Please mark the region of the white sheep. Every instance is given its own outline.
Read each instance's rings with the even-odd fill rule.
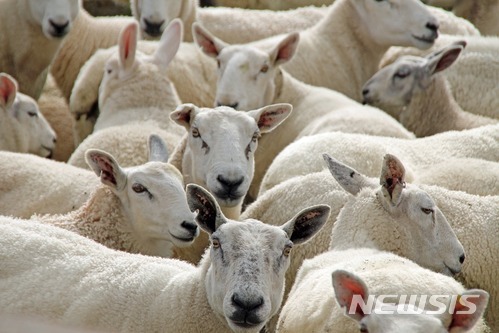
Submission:
[[[169,70],[168,75],[176,87],[182,101],[188,102],[201,106],[212,106],[215,98],[216,77],[215,72],[216,62],[203,56],[195,45],[183,43]],[[98,89],[102,76],[102,71],[105,63],[113,51],[102,50],[94,55],[83,68],[75,84],[71,98],[70,109],[76,118],[84,118],[86,114],[91,113],[98,99]],[[337,40],[337,36],[331,36],[330,31],[340,31],[350,45],[350,28],[348,24],[360,20],[354,16],[349,19],[337,10],[333,10],[334,5],[324,13],[324,17],[318,26],[307,30],[307,35],[314,40],[316,33],[323,34]],[[244,13],[229,29],[226,22],[222,23],[218,19],[221,29],[212,28],[216,33],[230,41],[237,42],[239,37],[232,36],[242,36],[249,27],[241,25],[241,20],[247,19]],[[337,58],[338,54],[328,55],[327,50],[334,46],[325,46],[330,43],[329,39],[324,45],[325,51],[316,45],[310,45],[304,57],[308,59],[303,67],[310,67],[309,62],[317,63],[322,61],[312,59],[311,55],[316,54],[321,60],[326,54],[330,58]],[[369,67],[368,73],[362,74],[360,80],[355,80],[357,86],[352,88],[355,92],[356,100],[360,101],[360,92],[357,92],[369,77],[374,74],[378,66],[379,59],[370,60],[367,56],[369,65],[358,66],[357,70]],[[361,46],[359,54],[345,54],[342,61],[349,63],[352,58],[364,59],[365,54],[371,54],[371,49],[365,52]],[[142,51],[149,54],[155,51],[155,43],[145,42],[139,42],[138,48]],[[418,10],[409,9],[410,14],[403,12],[397,12],[393,14],[395,22],[405,15],[411,17],[420,13],[420,7]],[[466,27],[468,23],[460,18],[459,23],[452,23],[450,27]],[[340,19],[347,21],[338,23],[339,28],[334,24],[329,28],[328,21],[340,21]],[[251,25],[258,29],[260,21],[251,19]],[[337,45],[339,49],[343,49],[345,42],[342,38]],[[250,33],[251,38],[259,39],[261,35],[257,33]],[[352,82],[352,76],[358,76],[348,74],[344,82]],[[324,76],[322,66],[315,75]],[[85,123],[84,119],[82,126],[91,128],[92,124]],[[237,33],[233,32],[241,27],[245,30]],[[360,43],[364,46],[371,43],[369,38],[364,44]],[[325,32],[320,32],[320,25],[324,27]],[[381,58],[384,51],[375,56]],[[376,27],[380,25],[379,21],[374,23]],[[460,31],[459,34],[467,34],[466,31]],[[392,44],[391,40],[386,46],[386,48]],[[407,36],[413,43],[413,37]],[[401,29],[407,25],[400,24]],[[342,69],[349,66],[340,65]],[[408,1],[410,7],[413,1]],[[354,73],[349,69],[347,73]],[[335,17],[338,13],[340,18]],[[169,5],[175,2],[168,2]],[[409,22],[406,18],[405,22]]]
[[[277,184],[292,177],[323,170],[323,162],[320,156],[326,152],[346,164],[355,168],[360,172],[368,176],[375,176],[382,161],[382,157],[387,153],[393,154],[409,165],[407,180],[411,181],[416,178],[412,171],[434,164],[443,162],[447,159],[454,158],[477,158],[495,162],[499,161],[499,125],[490,125],[468,130],[446,132],[427,137],[407,140],[337,132],[331,133],[319,134],[302,138],[288,145],[275,159],[268,169],[264,177],[260,190],[260,195]],[[467,171],[472,173],[477,171],[471,169]]]
[[[277,332],[282,333],[305,332],[331,332],[354,333],[359,332],[382,333],[409,332],[414,333],[439,332],[488,332],[481,318],[487,306],[489,295],[486,291],[478,289],[467,290],[458,282],[451,278],[420,267],[412,261],[388,252],[365,248],[358,248],[341,251],[332,250],[305,261],[299,272],[294,286],[280,314]]]
[[[499,289],[494,281],[499,272],[496,266],[488,264],[497,260],[497,252],[499,248],[495,241],[499,233],[499,227],[495,222],[499,213],[499,195],[482,197],[470,195],[463,192],[450,191],[436,186],[418,185],[422,190],[428,193],[447,218],[457,236],[462,243],[466,252],[466,259],[458,278],[468,288],[483,288],[491,294],[490,310],[486,313],[486,319],[494,332],[499,328],[498,301]],[[343,208],[338,217],[338,221],[350,221],[343,224],[336,223],[332,232],[330,248],[344,249],[369,246],[402,254],[396,240],[387,241],[386,237],[397,233],[388,233],[377,228],[376,217],[378,211],[372,211],[363,215],[362,211],[366,202],[360,198],[374,188],[379,187],[374,180],[368,178],[349,167],[328,157],[330,170],[341,186],[347,191],[357,196],[358,200],[349,201]],[[369,234],[356,232],[360,227],[369,230]],[[433,219],[437,218],[438,214],[434,209],[430,212]],[[429,212],[423,208],[419,211],[414,211],[412,214]],[[400,170],[396,163],[390,165],[391,169]]]
[[[41,113],[35,100],[27,95],[18,92],[18,88],[17,81],[9,75],[4,73],[0,73],[0,150],[36,154],[47,158],[51,155],[56,143],[56,135],[44,117]]]
[[[50,71],[61,90],[65,98],[69,101],[72,89],[79,72],[82,67],[91,56],[100,48],[107,48],[116,45],[120,32],[126,25],[132,23],[133,19],[129,17],[99,17],[95,18],[83,9],[81,9],[74,23],[72,30],[64,40],[59,49],[51,65]]]
[[[402,125],[413,132],[419,137],[431,135],[445,131],[469,129],[499,122],[499,120],[480,116],[463,111],[453,97],[445,77],[438,73],[445,70],[455,62],[466,44],[458,41],[424,57],[402,56],[395,62],[377,72],[364,86],[362,91],[365,102],[375,105],[386,105],[401,108],[398,117]]]
[[[37,156],[26,154],[7,152],[0,152],[0,214],[27,219],[34,214],[65,214],[80,207],[88,198],[90,194],[100,182],[93,172]]]
[[[216,0],[215,2],[217,6],[236,7],[256,9],[270,9],[275,11],[282,10],[289,10],[289,9],[307,6],[320,6],[333,4],[334,0],[284,0],[286,1],[278,0],[265,1],[257,0]]]
[[[77,210],[63,215],[35,215],[32,219],[76,232],[114,249],[157,256],[170,257],[174,254],[174,247],[185,247],[192,244],[199,232],[194,220],[194,216],[189,209],[183,187],[183,178],[178,170],[166,162],[168,158],[167,148],[159,137],[153,135],[150,139],[150,161],[143,165],[123,169],[110,154],[100,150],[92,149],[87,151],[86,156],[87,162],[103,184],[93,191],[86,203]]]
[[[36,99],[40,96],[48,72],[48,68],[56,53],[64,36],[71,30],[74,20],[78,13],[82,0],[48,0],[44,1],[30,0],[3,0],[0,4],[0,29],[2,33],[0,37],[0,43],[2,47],[0,53],[0,72],[5,72],[15,77],[19,81],[20,91]]]
[[[66,325],[61,325],[52,321],[44,320],[30,316],[20,316],[4,315],[0,314],[0,331],[3,333],[20,333],[18,332],[27,333],[106,333],[101,331],[100,332],[94,331],[84,330],[77,327],[70,327]]]
[[[495,0],[469,1],[471,0],[461,0],[459,1],[455,1],[453,8],[454,14],[458,16],[466,19],[473,23],[480,31],[482,35],[499,35],[499,25],[497,18],[499,15],[499,1]]]
[[[299,33],[294,33],[270,40],[264,40],[252,43],[231,45],[214,36],[199,24],[194,22],[193,30],[196,42],[205,54],[217,59],[219,65],[216,100],[216,105],[226,105],[239,110],[253,109],[276,103],[289,103],[293,105],[293,113],[277,130],[262,136],[259,142],[260,148],[255,155],[255,174],[249,194],[252,198],[256,198],[261,181],[267,168],[280,151],[299,136],[299,135],[312,121],[324,128],[324,116],[335,115],[337,120],[327,130],[340,130],[346,132],[398,137],[403,138],[414,138],[413,134],[408,131],[390,116],[378,109],[364,106],[340,93],[326,88],[311,86],[295,79],[279,67],[292,59],[299,42]],[[354,123],[351,118],[358,118]]]
[[[184,150],[179,150],[179,156],[176,160],[181,160],[181,170],[187,183],[194,183],[206,187],[217,199],[225,215],[237,220],[241,212],[243,201],[253,179],[255,167],[254,155],[258,145],[258,140],[260,136],[270,132],[282,123],[290,114],[293,107],[289,104],[276,104],[245,112],[238,112],[230,107],[204,108],[199,108],[192,104],[183,104],[171,113],[171,118],[180,125],[184,126],[188,132]]]
[[[323,205],[311,207],[302,211],[281,227],[270,226],[257,220],[235,221],[224,218],[216,201],[207,191],[196,185],[189,185],[187,189],[189,206],[193,210],[198,210],[197,221],[200,227],[210,235],[211,245],[198,267],[178,260],[148,257],[113,251],[73,233],[37,223],[22,222],[3,217],[0,223],[2,238],[0,249],[4,269],[0,283],[0,305],[3,311],[10,314],[36,315],[45,318],[55,319],[62,323],[81,326],[91,329],[125,332],[246,332],[259,332],[265,323],[280,308],[284,286],[284,275],[289,265],[292,247],[307,241],[320,229],[329,216],[329,208]]]
[[[169,22],[175,18],[181,18],[189,32],[185,36],[185,41],[193,41],[190,28],[195,21],[200,23],[221,39],[231,43],[245,43],[280,34],[296,31],[302,31],[313,26],[327,15],[328,7],[314,7],[312,2],[306,7],[289,10],[274,11],[270,10],[254,10],[238,8],[223,8],[217,7],[199,8],[199,0],[185,0],[173,2],[166,0],[131,0],[132,12],[136,20],[140,23],[142,34],[145,39],[153,39],[158,37]],[[471,23],[448,12],[437,8],[428,8],[439,20],[441,32],[460,35],[479,35],[478,31]],[[270,4],[279,6],[282,1],[272,0]],[[285,2],[289,7],[294,5],[292,0],[286,0]],[[245,8],[258,9],[263,9],[253,6]],[[327,6],[334,1],[328,0]],[[241,0],[238,5],[233,7],[241,7]]]
[[[380,63],[380,68],[392,63],[397,59],[404,55],[425,56],[430,53],[437,51],[455,42],[466,42],[466,47],[459,58],[454,65],[447,70],[443,74],[448,80],[452,94],[460,107],[468,112],[493,118],[499,118],[499,100],[497,96],[499,90],[496,83],[499,79],[499,61],[497,61],[497,55],[499,52],[499,37],[491,36],[459,36],[441,35],[436,41],[435,45],[428,50],[422,51],[410,47],[408,48],[392,47],[384,56]],[[477,85],[477,77],[481,78]],[[396,117],[398,114],[391,114]]]
[[[138,27],[134,22],[124,29],[120,36],[119,47],[114,57],[107,61],[104,77],[99,89],[99,100],[100,112],[92,134],[83,141],[71,156],[68,163],[80,167],[85,167],[84,155],[86,150],[90,148],[104,149],[114,155],[121,164],[127,166],[141,164],[145,162],[144,158],[145,144],[149,135],[153,133],[161,135],[167,142],[170,148],[175,147],[185,132],[183,128],[170,121],[169,114],[181,103],[177,93],[166,72],[167,68],[177,52],[182,36],[182,24],[180,20],[174,20],[169,28],[164,31],[164,35],[156,52],[150,57],[136,51]],[[77,132],[78,139],[84,138],[85,133]]]

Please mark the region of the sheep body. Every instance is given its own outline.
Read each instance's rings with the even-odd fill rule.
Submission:
[[[423,268],[409,260],[389,252],[385,252],[373,249],[359,248],[341,251],[328,251],[304,262],[297,275],[296,281],[283,308],[279,317],[279,323],[276,332],[284,333],[301,332],[324,332],[334,330],[347,333],[359,332],[358,323],[345,315],[345,309],[340,308],[334,297],[334,291],[331,282],[331,273],[337,270],[345,270],[363,280],[367,287],[370,295],[444,295],[455,296],[460,295],[466,290],[463,286],[452,278]],[[446,310],[443,314],[438,316],[441,327],[448,327],[453,317]],[[469,332],[487,332],[488,330],[482,320]],[[428,303],[424,303],[423,308],[429,309]],[[401,300],[389,299],[397,304]],[[418,324],[416,317],[414,324]]]
[[[277,184],[291,177],[319,171],[323,169],[323,162],[320,156],[326,152],[346,164],[354,167],[360,172],[368,176],[376,176],[384,154],[389,152],[398,156],[410,168],[415,169],[437,163],[441,163],[450,158],[476,158],[491,161],[499,161],[498,136],[498,125],[489,125],[469,130],[445,132],[429,137],[407,140],[336,132],[316,135],[302,138],[286,147],[276,158],[270,166],[263,179],[260,191],[260,195]],[[410,169],[407,176],[409,181],[414,180],[414,175]],[[284,167],[287,173],[281,172]]]
[[[92,172],[36,156],[25,154],[6,152],[0,152],[0,190],[0,211],[1,215],[13,216],[28,219],[34,214],[64,214],[80,207],[88,198],[90,194],[100,182]]]

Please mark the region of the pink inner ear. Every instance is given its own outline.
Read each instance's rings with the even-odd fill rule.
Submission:
[[[0,80],[0,94],[5,105],[9,99],[9,98],[15,91],[15,87],[10,80],[6,77],[1,77]]]
[[[277,57],[277,60],[282,60],[280,59],[286,60],[292,57],[294,49],[294,39],[290,41],[289,41],[279,49]]]
[[[475,314],[461,314],[461,312],[466,312],[470,310],[469,306],[462,305],[458,297],[455,307],[450,328],[456,327],[471,328],[474,324],[475,318]],[[465,301],[472,303],[476,305],[480,302],[480,297],[476,298],[470,298]]]
[[[127,59],[129,58],[130,48],[131,37],[131,33],[130,29],[127,29],[125,33],[125,42],[124,49],[125,51],[124,58]]]
[[[101,156],[97,155],[92,155],[91,158],[99,167],[101,170],[101,180],[109,182],[115,185],[117,185],[116,179],[114,176],[114,169],[112,165],[113,164],[110,164],[108,160],[107,160]]]
[[[275,109],[277,110],[268,111],[263,113],[260,117],[258,123],[258,127],[261,128],[265,128],[272,127],[274,124],[276,120],[275,118],[285,113],[287,111],[284,109]]]
[[[341,305],[347,307],[347,311],[349,311],[352,303],[354,295],[359,295],[364,301],[366,298],[366,292],[362,284],[357,281],[356,280],[346,276],[343,276],[338,282],[341,287],[343,291],[340,295],[342,303]],[[361,316],[365,315],[359,304],[356,308],[355,313]]]

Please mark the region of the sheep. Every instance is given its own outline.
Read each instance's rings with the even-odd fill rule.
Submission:
[[[86,154],[87,163],[100,179],[102,185],[92,192],[85,204],[75,211],[61,215],[35,215],[31,219],[70,230],[90,238],[111,248],[128,252],[167,257],[172,257],[175,247],[184,247],[192,244],[199,232],[194,221],[194,216],[188,208],[181,174],[177,169],[166,163],[168,156],[167,150],[160,137],[152,135],[150,139],[150,161],[140,166],[123,169],[109,153],[95,149],[88,150]]]
[[[499,125],[489,125],[469,130],[445,132],[428,137],[409,140],[336,132],[304,137],[288,145],[275,159],[269,167],[262,182],[259,195],[283,181],[292,177],[322,170],[323,166],[320,154],[326,152],[368,176],[375,176],[383,155],[389,152],[396,155],[413,169],[420,168],[433,164],[440,163],[450,158],[475,158],[498,162],[499,158]],[[408,170],[408,181],[414,180],[414,170]],[[470,174],[476,170],[469,170]],[[283,168],[286,172],[282,172]]]
[[[492,118],[499,118],[499,101],[497,98],[497,93],[498,89],[496,84],[499,79],[499,62],[496,57],[499,51],[499,37],[459,36],[441,35],[431,49],[422,52],[413,48],[403,48],[393,47],[383,56],[378,67],[382,68],[392,63],[403,55],[424,56],[447,46],[452,43],[459,42],[466,42],[466,47],[459,58],[454,65],[444,72],[449,83],[454,98],[462,109],[468,112]],[[480,77],[480,83],[476,84],[476,77]],[[397,114],[390,113],[396,118]]]
[[[479,289],[466,290],[460,283],[451,278],[420,267],[412,261],[391,253],[368,248],[356,248],[347,250],[332,250],[305,261],[300,269],[294,286],[281,312],[277,329],[277,333],[308,332],[339,332],[346,333],[365,332],[379,333],[412,332],[488,332],[481,318],[487,306],[489,295],[486,291]],[[370,303],[370,296],[376,298]],[[364,303],[354,303],[361,299]],[[383,294],[389,296],[382,299]]]
[[[69,327],[66,325],[62,325],[52,322],[29,316],[23,316],[1,315],[0,313],[0,331],[3,333],[74,333],[105,333],[103,332],[92,331],[80,329],[76,327]]]
[[[254,156],[260,135],[270,132],[286,120],[292,110],[292,105],[283,103],[266,106],[262,108],[245,112],[239,112],[229,107],[220,106],[214,109],[206,108],[199,108],[192,104],[184,104],[179,106],[170,116],[176,123],[185,127],[188,133],[185,139],[185,150],[179,150],[181,164],[181,170],[187,183],[195,183],[205,187],[213,193],[222,207],[224,214],[234,219],[238,219],[241,212],[244,196],[246,195],[254,175],[255,165]]]
[[[0,245],[0,251],[5,269],[0,282],[0,306],[6,313],[32,315],[53,319],[65,324],[76,325],[91,329],[125,332],[259,332],[265,323],[280,307],[284,284],[284,274],[289,265],[292,247],[305,242],[314,236],[328,218],[329,208],[324,205],[310,207],[302,211],[281,227],[271,226],[256,220],[235,221],[225,218],[215,199],[205,190],[191,183],[187,188],[189,207],[194,211],[199,210],[196,220],[200,227],[210,235],[211,245],[197,267],[182,261],[129,254],[113,251],[73,233],[37,223],[23,223],[2,216],[0,225],[3,241]]]
[[[279,1],[281,0],[273,1],[260,1],[248,0],[244,1],[238,0],[216,0],[216,6],[236,7],[256,9],[270,9],[275,11],[280,10],[287,10],[307,6],[319,6],[334,4],[334,0],[293,0]]]
[[[132,12],[136,20],[140,23],[142,35],[145,39],[154,39],[161,35],[162,30],[173,18],[181,18],[185,25],[190,28],[185,37],[184,41],[193,42],[193,36],[190,30],[192,23],[196,21],[202,24],[215,35],[228,42],[240,42],[245,43],[280,34],[304,30],[311,27],[326,16],[329,8],[311,6],[283,11],[259,10],[253,10],[237,8],[200,8],[197,0],[186,0],[175,2],[164,0],[143,0],[131,2]],[[429,8],[439,21],[442,31],[449,34],[468,35],[479,35],[478,30],[469,22],[441,9]],[[279,1],[272,0],[272,5],[279,5]],[[286,5],[293,6],[292,1],[286,1]],[[334,1],[329,1],[329,5]]]
[[[253,109],[276,103],[289,103],[293,105],[293,113],[279,129],[263,136],[260,140],[261,147],[255,155],[256,166],[254,179],[248,196],[255,198],[265,171],[278,153],[291,142],[313,121],[323,125],[324,116],[335,113],[338,118],[331,130],[406,138],[414,138],[413,134],[408,131],[395,120],[380,110],[370,107],[366,107],[340,93],[325,88],[308,85],[295,79],[279,68],[292,58],[299,42],[299,33],[292,33],[271,41],[265,40],[258,42],[231,45],[214,36],[198,23],[194,23],[193,29],[196,43],[206,55],[216,58],[219,65],[216,100],[216,105],[227,105],[239,110]],[[353,126],[350,117],[358,117],[359,121]],[[364,122],[366,126],[356,125]]]
[[[35,99],[40,96],[50,64],[63,39],[70,30],[81,5],[81,0],[67,0],[63,1],[55,0],[40,1],[28,0],[3,0],[0,4],[1,19],[0,28],[2,32],[0,39],[1,48],[0,57],[0,72],[5,72],[15,77],[19,81],[20,91]]]
[[[267,224],[276,223],[274,216],[288,216],[286,209],[276,202],[276,198],[289,205],[301,207],[303,201],[307,203],[322,202],[332,205],[330,218],[315,240],[296,251],[287,278],[287,293],[295,280],[295,275],[304,260],[326,251],[330,244],[347,247],[349,242],[348,233],[342,230],[347,229],[359,236],[364,236],[363,241],[382,250],[393,251],[416,262],[424,267],[449,275],[459,272],[464,258],[464,250],[448,223],[445,217],[428,194],[417,186],[411,184],[402,189],[397,185],[394,190],[388,186],[393,177],[387,170],[393,168],[396,158],[389,156],[383,160],[383,168],[380,179],[382,186],[376,186],[374,181],[353,175],[355,180],[359,179],[359,183],[354,184],[358,189],[361,185],[366,188],[360,195],[345,197],[345,191],[354,194],[353,188],[342,184],[337,177],[350,177],[351,171],[339,163],[334,168],[330,167],[331,172],[344,188],[340,187],[323,173],[318,173],[292,179],[265,193],[246,209],[241,218],[268,216]],[[436,212],[430,216],[423,212],[421,207]],[[392,241],[387,241],[383,235],[396,235]],[[404,178],[405,172],[402,165],[398,178]],[[427,229],[428,222],[434,225],[436,229]],[[332,241],[336,234],[339,240]],[[274,320],[270,327],[276,327]],[[317,191],[314,187],[321,187]]]
[[[95,18],[83,9],[81,7],[79,13],[76,19],[72,30],[65,39],[61,45],[51,65],[50,71],[61,90],[64,97],[69,101],[72,89],[79,72],[82,67],[91,56],[100,48],[107,48],[116,45],[121,29],[134,20],[129,17],[103,17]]]
[[[480,31],[482,35],[499,35],[499,25],[496,18],[499,16],[499,2],[496,0],[485,0],[479,1],[459,0],[461,1],[456,1],[453,7],[453,11],[455,15],[466,19],[473,23]]]
[[[54,148],[56,140],[56,135],[44,117],[40,112],[37,104],[35,100],[27,95],[18,92],[17,80],[5,73],[0,73],[0,150],[35,154],[44,157],[50,157]]]
[[[106,66],[104,77],[99,90],[99,103],[101,111],[95,125],[93,134],[86,138],[70,157],[68,163],[75,166],[84,167],[85,163],[84,155],[87,148],[96,148],[105,149],[115,156],[122,165],[127,166],[141,164],[145,162],[143,154],[148,135],[152,133],[160,134],[168,142],[170,147],[175,147],[186,130],[170,121],[169,114],[181,103],[176,91],[165,72],[178,49],[182,34],[182,24],[180,20],[174,20],[168,29],[164,31],[164,35],[156,52],[151,56],[146,56],[136,51],[137,39],[137,24],[133,23],[124,29],[120,37],[118,56],[109,60]],[[78,133],[77,137],[82,138],[83,133]],[[128,137],[126,142],[122,142],[124,137]]]
[[[204,57],[195,45],[184,43],[179,50],[179,54],[173,61],[168,74],[170,78],[175,85],[182,101],[188,102],[202,106],[213,106],[215,96],[216,78],[215,71],[216,63]],[[92,123],[86,122],[86,115],[92,112],[98,98],[98,87],[102,78],[102,71],[105,63],[113,50],[103,50],[97,53],[86,63],[76,81],[71,96],[70,109],[77,119],[81,119],[83,127],[92,127]],[[329,21],[338,21],[337,14],[349,23],[340,23],[340,27],[337,31],[349,30],[349,24],[361,19],[348,19],[343,17],[339,10],[334,9],[336,4],[326,11],[321,24],[326,31],[322,33],[320,25],[307,30],[307,38],[314,39],[316,33],[330,35],[330,31],[336,31],[335,24],[331,28],[327,27]],[[371,65],[364,64],[358,68],[371,68],[358,82],[351,90],[355,90],[356,100],[360,101],[360,92],[357,92],[365,82],[377,70],[378,60],[373,60]],[[230,42],[233,37],[225,36],[226,31],[235,36],[241,36],[244,32],[234,33],[234,29],[241,27],[247,31],[247,27],[240,24],[241,20],[245,19],[245,15],[241,15],[229,30],[224,22],[221,28],[215,31]],[[327,52],[322,51],[322,48],[314,45],[304,48],[304,57],[315,62],[321,62],[310,58],[311,54],[317,54],[317,57],[324,57]],[[155,52],[155,43],[145,41],[138,44],[138,48],[145,53]],[[467,27],[466,20],[459,20],[463,22],[450,25],[457,27]],[[354,54],[345,54],[344,60],[350,62],[352,57],[358,57]],[[416,15],[420,10],[427,11],[418,7],[408,15]],[[348,74],[344,82],[351,82],[354,75]],[[396,12],[394,21],[398,21],[402,15]],[[261,35],[255,33],[249,34],[257,40]],[[340,41],[338,48],[342,49],[346,42]],[[343,34],[348,41],[351,32],[347,32]],[[323,76],[322,66],[317,75]],[[358,56],[359,60],[364,58],[362,52]],[[371,41],[365,41],[365,45],[370,45]],[[303,67],[310,67],[308,61]],[[380,51],[379,57],[380,59],[384,51]],[[346,7],[344,3],[337,8]],[[259,21],[252,19],[252,24]],[[335,48],[330,45],[325,48]],[[332,55],[333,59],[339,55]],[[371,63],[370,59],[364,61]],[[406,2],[410,5],[413,1]],[[465,31],[459,32],[466,35]],[[364,53],[370,55],[370,51]],[[376,26],[380,25],[376,21]]]
[[[27,154],[7,152],[0,152],[0,214],[27,219],[34,214],[65,214],[80,207],[88,198],[90,194],[100,182],[93,172],[37,156]]]
[[[444,77],[438,74],[453,64],[458,58],[466,42],[457,42],[430,54],[425,57],[403,56],[391,65],[385,67],[376,73],[364,86],[362,90],[365,102],[374,105],[387,105],[402,108],[399,115],[400,122],[408,129],[415,133],[417,137],[427,136],[446,131],[468,129],[498,123],[498,119],[484,117],[463,111],[456,102]]]

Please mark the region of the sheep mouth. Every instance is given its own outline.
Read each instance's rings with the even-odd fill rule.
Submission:
[[[42,145],[41,148],[46,151],[47,151],[48,154],[44,156],[49,159],[53,157],[53,148],[50,148],[46,146]]]
[[[456,270],[450,267],[446,264],[444,262],[445,270],[442,274],[450,276],[455,276],[461,272],[461,269]]]
[[[191,242],[195,239],[195,236],[185,237],[180,237],[176,236],[170,232],[169,232],[170,234],[173,238],[182,242],[190,243]]]
[[[438,36],[438,34],[434,34],[428,37],[424,36],[420,36],[412,35],[412,37],[418,41],[429,44],[433,44],[437,38]]]

